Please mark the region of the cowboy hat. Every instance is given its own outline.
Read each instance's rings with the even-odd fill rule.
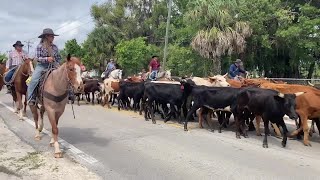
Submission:
[[[158,57],[160,56],[155,55],[153,56],[151,57],[153,58]]]
[[[20,42],[22,41],[16,41],[15,45],[14,43],[13,46],[13,47],[18,46],[22,46],[20,47],[25,46]]]
[[[49,28],[47,28],[43,30],[43,33],[37,38],[42,38],[46,35],[60,36],[55,34],[54,34],[53,30]]]
[[[241,63],[242,62],[241,59],[237,59],[233,62],[237,63]]]

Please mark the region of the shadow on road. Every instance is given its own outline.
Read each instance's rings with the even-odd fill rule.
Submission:
[[[95,134],[96,128],[88,128],[82,129],[84,128],[65,127],[60,127],[59,130],[60,134],[61,132],[60,136],[64,138],[65,140],[74,145],[81,144],[90,144],[92,143],[99,146],[103,147],[107,146],[111,139],[101,137],[97,137]]]

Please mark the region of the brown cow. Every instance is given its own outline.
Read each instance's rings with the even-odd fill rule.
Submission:
[[[302,129],[304,133],[304,142],[303,140],[305,146],[311,145],[309,141],[309,131],[308,125],[307,123],[308,119],[315,119],[320,117],[320,90],[317,89],[309,86],[300,85],[280,84],[268,83],[264,83],[260,85],[261,88],[270,89],[276,90],[282,93],[287,93],[306,92],[305,94],[300,96],[296,98],[296,112],[299,114],[300,118],[302,124],[299,129],[294,131],[291,135],[294,136],[298,134]]]

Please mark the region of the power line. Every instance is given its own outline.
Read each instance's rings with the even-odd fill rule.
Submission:
[[[73,23],[74,21],[78,20],[87,16],[90,16],[91,14],[91,12],[90,12],[86,14],[79,17],[78,17],[72,21],[69,22],[65,24],[64,25],[57,28],[52,31],[56,31],[69,25]],[[100,5],[105,1],[101,0],[99,1],[94,2],[97,3],[99,5],[100,3]],[[39,37],[33,37],[35,38],[30,38],[28,41],[38,38]]]

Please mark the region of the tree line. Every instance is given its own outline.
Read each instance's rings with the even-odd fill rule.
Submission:
[[[168,57],[165,69],[171,69],[173,75],[182,76],[186,75],[203,76],[226,73],[231,63],[238,58],[243,60],[246,70],[268,77],[281,77],[308,78],[319,76],[318,67],[320,60],[320,1],[311,0],[195,0],[173,0],[169,36]],[[91,14],[95,22],[95,27],[83,44],[79,45],[74,39],[67,42],[62,53],[68,52],[80,57],[88,68],[104,68],[106,59],[115,58],[127,74],[135,74],[146,68],[152,55],[159,55],[162,60],[168,8],[166,0],[115,0],[99,5],[95,4],[91,8]]]

